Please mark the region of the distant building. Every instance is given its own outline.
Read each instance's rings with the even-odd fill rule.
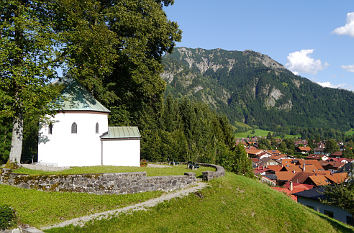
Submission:
[[[325,204],[321,203],[319,199],[324,199],[326,198],[324,194],[324,187],[318,187],[309,190],[301,191],[303,192],[294,193],[293,195],[297,196],[297,201],[302,204],[306,206],[324,214],[330,217],[338,220],[347,224],[352,225],[354,224],[353,219],[353,215],[348,212],[348,211],[338,207]]]
[[[307,147],[303,147],[301,146],[296,148],[298,152],[302,153],[303,154],[308,154],[311,150],[311,148],[306,146]]]

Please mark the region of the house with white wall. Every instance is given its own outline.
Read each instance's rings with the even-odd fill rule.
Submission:
[[[138,128],[130,126],[112,127],[108,127],[108,115],[111,112],[98,101],[83,87],[76,82],[70,81],[57,101],[59,107],[55,115],[49,119],[49,123],[41,125],[39,133],[38,152],[38,163],[56,166],[87,166],[104,165],[127,166],[140,166],[140,134]]]

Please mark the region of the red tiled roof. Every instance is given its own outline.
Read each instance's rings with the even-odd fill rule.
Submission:
[[[252,162],[257,163],[259,162],[259,159],[257,158],[251,158]]]
[[[311,151],[311,148],[309,147],[299,147],[298,146],[299,150],[304,151]]]
[[[313,185],[301,184],[297,184],[293,183],[293,190],[290,190],[290,183],[288,182],[282,187],[284,188],[278,187],[273,187],[271,188],[277,191],[282,192],[289,196],[290,197],[294,200],[297,201],[297,197],[291,194],[295,193],[311,189],[313,188]]]
[[[307,184],[293,183],[293,189],[292,193],[294,193],[306,190],[312,189],[315,186]],[[286,182],[283,186],[285,188],[290,189],[290,182]]]
[[[272,170],[276,172],[281,170],[282,168],[282,166],[278,165],[268,165],[267,169],[268,168],[270,170]]]
[[[321,160],[323,156],[324,155],[318,154],[310,154],[310,155],[306,157],[306,159],[310,159]]]
[[[320,162],[317,160],[299,160],[299,162],[302,166],[304,164],[309,165],[313,165],[317,168],[315,169],[322,170],[323,170],[323,167],[322,167]]]
[[[282,153],[278,150],[267,150],[265,151],[271,154],[280,154]]]
[[[308,164],[310,165],[301,166],[303,171],[306,172],[316,172],[318,170],[314,165]]]
[[[274,155],[270,156],[271,159],[278,160],[278,159],[286,157],[288,155],[282,154],[278,155]]]
[[[294,160],[292,159],[282,159],[281,162],[281,164],[285,166],[287,164],[292,164],[290,163]]]
[[[299,173],[294,174],[296,175],[290,180],[295,183],[299,183],[301,184],[310,176],[314,175],[314,173],[308,172],[297,172]]]
[[[264,150],[260,150],[255,148],[247,148],[245,149],[247,153],[252,155],[256,155],[262,152]]]
[[[254,174],[260,174],[269,170],[266,168],[255,168],[257,169],[253,169]]]
[[[333,182],[337,184],[343,183],[346,179],[348,176],[349,175],[345,172],[341,173],[334,173],[330,175],[326,175],[326,179],[327,178]]]
[[[337,151],[333,153],[332,152],[331,156],[342,156],[342,151]]]
[[[328,184],[330,183],[326,180],[328,179],[323,175],[312,175],[314,176],[309,176],[309,179],[311,179],[313,183],[317,186],[329,185]]]
[[[294,173],[298,172],[302,172],[302,170],[298,165],[290,164],[286,164],[288,165],[284,165],[282,169],[283,171],[286,170],[284,171],[296,172]]]
[[[262,153],[258,153],[257,156],[260,157],[264,155],[269,154],[270,153],[264,152],[260,152]]]
[[[276,177],[277,175],[277,180],[286,181],[287,181],[291,180],[294,176],[295,174],[293,172],[285,171],[278,171],[280,172],[275,172]]]
[[[330,171],[326,170],[318,170],[314,173],[317,175],[329,175],[332,173]]]

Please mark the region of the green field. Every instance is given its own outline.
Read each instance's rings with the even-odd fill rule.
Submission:
[[[193,170],[188,169],[186,165],[177,165],[175,166],[167,167],[163,168],[147,167],[129,167],[107,166],[101,166],[79,167],[72,167],[68,169],[62,171],[56,172],[49,172],[45,171],[28,169],[22,167],[12,171],[15,173],[38,175],[62,174],[79,174],[100,173],[113,173],[136,172],[141,172],[145,171],[148,176],[159,176],[178,175],[182,175],[186,172],[195,172],[197,176],[201,176],[203,171],[213,171],[216,169],[209,167],[200,167],[199,169]]]
[[[123,214],[108,220],[98,220],[87,223],[83,228],[71,226],[48,230],[47,232],[57,233],[74,232],[171,232],[265,232],[327,232],[353,232],[353,228],[329,218],[295,202],[285,195],[270,189],[267,185],[262,184],[257,181],[233,174],[227,172],[226,177],[219,178],[210,182],[210,186],[196,193],[184,198],[179,198],[159,204],[148,211],[140,211],[132,213]]]
[[[345,136],[350,136],[354,134],[354,128],[351,128],[351,129],[345,132]]]
[[[267,136],[269,132],[273,134],[274,132],[266,130],[259,129],[255,129],[254,128],[254,133],[252,133],[253,130],[249,130],[245,132],[241,132],[235,133],[235,137],[238,138],[247,138],[248,136],[252,137],[254,136],[261,137],[265,137]],[[298,138],[302,136],[298,134],[299,135],[285,135],[285,138]],[[274,137],[277,138],[281,138],[279,137]]]
[[[255,129],[253,134],[252,131],[254,130],[249,130],[245,132],[240,132],[235,134],[235,137],[238,138],[247,138],[248,136],[252,137],[254,136],[265,137],[267,136],[269,132],[273,133],[274,132],[270,131],[260,129],[256,129]]]

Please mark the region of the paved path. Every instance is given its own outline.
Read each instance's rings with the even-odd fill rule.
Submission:
[[[194,186],[190,187],[177,191],[165,194],[159,197],[148,200],[144,202],[121,208],[94,214],[73,219],[65,221],[61,223],[53,225],[42,227],[41,230],[44,230],[59,227],[64,227],[72,224],[82,226],[87,222],[94,219],[98,220],[106,218],[111,218],[111,217],[120,213],[124,213],[130,211],[146,210],[146,208],[150,208],[162,202],[170,200],[174,198],[186,196],[191,193],[195,192],[204,188],[207,186],[207,183],[199,182]]]

